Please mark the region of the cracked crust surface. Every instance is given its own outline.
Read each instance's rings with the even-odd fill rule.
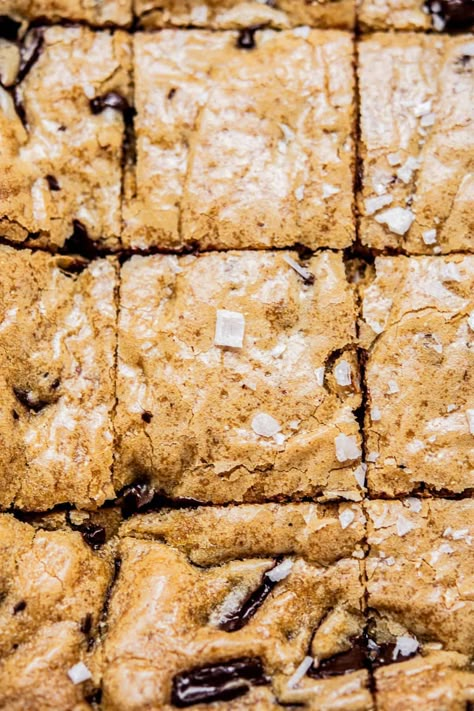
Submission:
[[[320,0],[307,2],[307,0],[273,0],[265,3],[258,0],[205,0],[198,2],[191,0],[166,0],[159,2],[155,0],[135,0],[135,12],[142,26],[149,28],[173,26],[180,27],[197,27],[217,29],[226,29],[245,28],[261,25],[274,28],[283,29],[300,25],[305,25],[326,28],[353,29],[355,16],[355,0]]]
[[[474,487],[474,256],[406,258],[408,257],[379,257],[375,263],[375,277],[371,284],[362,290],[362,311],[361,334],[362,343],[367,350],[366,382],[368,399],[365,426],[369,489],[372,495],[398,496],[424,487],[433,492],[469,493]]]
[[[358,8],[358,22],[362,31],[397,30],[409,31],[414,30],[430,30],[441,31],[445,29],[467,31],[472,28],[472,9],[469,13],[470,0],[461,0],[457,2],[442,1],[438,3],[421,0],[360,0]],[[464,5],[464,20],[455,22],[453,27],[450,21],[450,12],[456,12],[461,13]],[[427,9],[431,4],[431,12]]]
[[[75,231],[85,232],[99,247],[118,248],[121,229],[121,200],[122,178],[121,159],[124,124],[122,112],[109,107],[95,114],[91,110],[90,101],[114,91],[126,99],[130,90],[130,39],[124,32],[95,32],[84,27],[54,27],[32,30],[25,40],[25,47],[38,43],[37,59],[16,88],[16,107],[11,93],[0,87],[0,146],[3,168],[0,178],[0,236],[17,244],[28,241],[32,244],[54,250],[63,246]],[[25,126],[17,111],[18,106],[23,107],[26,120]]]
[[[309,259],[306,265],[315,282],[308,285],[285,260],[291,253],[230,252],[181,257],[171,256],[134,257],[122,266],[121,278],[116,425],[119,453],[115,468],[116,488],[144,477],[157,489],[173,497],[185,497],[217,503],[232,501],[262,501],[277,497],[360,498],[362,489],[355,470],[360,471],[360,436],[354,411],[360,404],[359,374],[355,353],[355,308],[352,291],[346,280],[341,256],[327,251]],[[217,310],[236,312],[246,323],[242,348],[223,348],[214,344]]]
[[[377,642],[392,642],[395,638],[407,635],[417,640],[421,649],[435,648],[462,654],[472,658],[474,654],[474,606],[473,591],[474,550],[472,545],[474,537],[474,500],[468,499],[455,501],[435,499],[427,500],[411,497],[400,501],[369,501],[365,505],[368,516],[367,540],[370,552],[366,561],[368,606],[371,611]]]
[[[39,19],[45,19],[49,21],[58,22],[62,20],[77,21],[83,21],[95,25],[114,25],[127,26],[132,20],[132,0],[102,0],[98,1],[82,0],[2,0],[0,7],[1,14],[6,15],[22,22],[28,22]]]
[[[304,678],[292,689],[287,683],[307,653],[322,660],[351,648],[353,638],[363,630],[363,591],[360,560],[351,556],[352,551],[359,553],[364,531],[364,517],[360,507],[350,504],[323,507],[316,504],[292,504],[203,508],[193,511],[165,511],[130,520],[123,526],[119,552],[123,562],[110,603],[107,636],[96,662],[103,678],[103,709],[108,710],[169,709],[173,676],[196,666],[207,666],[249,656],[260,658],[269,680],[230,704],[217,702],[211,706],[218,709],[277,708],[276,699],[322,711],[336,708],[356,710],[372,708],[365,669],[327,679]],[[241,628],[228,631],[222,628],[261,583],[277,561],[289,568]],[[147,529],[148,541],[133,537],[143,524]],[[351,522],[343,528],[339,515],[351,513]],[[214,545],[223,540],[223,548]],[[208,708],[198,703],[194,708]]]
[[[115,290],[117,285],[117,271],[112,259],[94,261],[80,273],[74,273],[75,261],[68,257],[52,257],[43,252],[17,251],[8,247],[0,247],[0,377],[2,396],[0,411],[0,507],[11,506],[32,510],[44,510],[64,502],[94,507],[113,495],[111,476],[113,429],[111,420],[114,403],[114,361],[116,334]]]
[[[460,250],[473,250],[474,151],[473,112],[473,91],[474,43],[471,35],[449,36],[408,34],[378,34],[362,40],[359,46],[359,72],[361,105],[361,134],[360,149],[363,171],[363,184],[359,198],[362,243],[376,249],[401,248],[411,253],[444,253]]]
[[[10,711],[24,711],[28,709],[82,711],[90,707],[82,703],[85,695],[90,688],[90,683],[74,685],[67,674],[68,670],[80,661],[87,661],[88,641],[97,634],[99,621],[111,575],[111,563],[108,555],[95,553],[84,543],[79,533],[70,531],[38,531],[4,513],[0,518],[0,708]]]
[[[344,248],[354,240],[352,205],[353,161],[353,45],[350,35],[335,31],[324,32],[301,28],[287,32],[259,31],[254,34],[254,49],[238,48],[238,32],[174,31],[134,35],[136,164],[128,176],[124,214],[124,245],[136,248],[158,247],[174,249],[195,243],[200,249],[289,246],[301,243],[313,249],[322,246]]]

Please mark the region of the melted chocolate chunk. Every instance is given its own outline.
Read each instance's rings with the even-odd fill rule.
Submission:
[[[130,112],[130,107],[126,99],[116,92],[109,92],[106,94],[93,98],[90,102],[91,111],[94,115],[101,113],[106,108],[110,108],[115,109],[125,114]]]
[[[153,417],[153,413],[152,413],[148,411],[144,411],[141,416],[142,420],[146,423],[149,424],[151,421]]]
[[[49,402],[36,398],[31,392],[20,388],[13,388],[14,394],[18,401],[28,409],[33,412],[38,413],[47,406]]]
[[[4,15],[0,15],[0,37],[9,41],[13,42],[17,40],[20,27],[21,27],[21,23],[16,21],[8,16]]]
[[[15,604],[15,605],[13,609],[13,614],[15,615],[20,612],[24,610],[26,610],[25,609],[27,605],[26,601],[22,600]]]
[[[138,483],[125,490],[121,498],[122,516],[128,517],[141,510],[153,501],[155,495],[155,491],[151,486],[146,483]]]
[[[240,30],[237,40],[237,47],[241,49],[250,50],[256,48],[255,35],[256,31],[262,27],[260,25],[256,25]]]
[[[68,524],[72,529],[81,533],[83,539],[92,549],[96,550],[106,543],[106,533],[105,528],[88,520],[87,520],[80,524],[74,524],[70,517],[70,513],[66,512],[66,519]]]
[[[468,30],[474,23],[474,4],[473,0],[427,0],[425,6],[431,14],[439,16],[444,20],[446,29]]]
[[[46,175],[46,180],[51,191],[60,191],[61,189],[57,180],[54,176],[50,175]]]
[[[63,253],[72,253],[77,254],[86,258],[91,259],[97,256],[97,247],[93,241],[89,237],[87,229],[83,223],[76,219],[73,222],[73,230],[72,234],[65,242],[64,246],[61,251]]]
[[[86,702],[93,705],[97,705],[101,703],[102,697],[102,690],[99,688],[95,689],[94,688],[91,692],[84,697]]]
[[[199,703],[209,703],[217,701],[228,701],[243,695],[249,691],[251,685],[260,685],[269,684],[269,679],[265,674],[260,658],[245,657],[213,665],[199,667],[178,674],[173,678],[171,702],[180,709]]]
[[[249,596],[240,609],[235,612],[222,623],[219,628],[227,632],[232,632],[237,631],[244,627],[255,614],[272,590],[276,586],[276,581],[272,581],[268,576],[268,572],[264,574],[261,585]]]
[[[322,679],[346,674],[363,669],[367,667],[367,651],[365,641],[362,637],[355,640],[351,649],[321,661],[318,667],[312,665],[308,671],[308,675],[312,678]]]
[[[24,43],[21,48],[21,57],[19,70],[17,79],[17,83],[19,83],[23,80],[40,57],[44,42],[44,33],[42,28],[35,28],[28,34]]]
[[[92,617],[91,613],[88,613],[83,619],[80,626],[80,629],[83,634],[88,635],[90,632],[92,628]]]

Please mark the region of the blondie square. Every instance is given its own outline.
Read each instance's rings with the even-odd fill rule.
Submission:
[[[111,417],[114,404],[114,359],[116,336],[115,290],[117,285],[116,267],[111,260],[96,260],[87,267],[68,257],[53,257],[43,252],[0,247],[0,386],[2,394],[0,409],[0,506],[44,510],[64,502],[95,507],[114,494],[111,482],[112,449],[113,439]]]
[[[366,379],[368,402],[365,425],[369,488],[372,494],[392,497],[423,489],[435,493],[468,493],[474,491],[474,255],[448,257],[379,257],[375,263],[375,279],[362,290],[362,308],[361,341],[367,350]]]
[[[282,29],[302,25],[315,26],[325,28],[353,29],[355,16],[355,0],[268,0],[263,2],[259,0],[204,0],[200,2],[195,0],[166,0],[159,2],[155,0],[135,0],[135,11],[141,24],[145,27],[188,26],[217,29],[229,29],[262,26]]]
[[[389,29],[402,30],[421,30],[450,31],[454,30],[468,31],[474,26],[474,5],[471,0],[361,0],[358,11],[358,21],[362,31],[385,30]]]
[[[124,211],[124,245],[129,247],[178,249],[189,245],[200,249],[292,246],[298,243],[313,248],[324,246],[343,249],[353,241],[354,229],[352,208],[354,149],[353,134],[353,41],[350,35],[336,31],[326,32],[304,28],[279,32],[268,30],[247,33],[168,30],[150,34],[139,33],[134,36],[136,164],[128,170]]]
[[[10,242],[31,244],[56,250],[65,246],[70,251],[85,250],[92,240],[96,247],[118,248],[121,229],[122,146],[130,76],[130,40],[124,32],[95,32],[84,27],[53,27],[33,29],[27,34],[15,66],[19,71],[12,70],[14,46],[10,42],[7,67],[0,70],[7,73],[10,91],[0,85],[0,150],[2,157],[2,172],[0,178],[0,236]]]
[[[473,123],[474,109],[473,92],[474,40],[470,35],[444,36],[409,34],[378,34],[362,41],[359,48],[359,70],[361,109],[361,133],[362,185],[359,195],[362,242],[375,250],[402,249],[410,253],[436,254],[462,250],[474,252],[474,138]]]
[[[295,704],[321,711],[336,709],[366,710],[372,708],[367,676],[356,647],[364,628],[362,566],[365,517],[358,504],[325,505],[305,504],[249,505],[166,511],[132,518],[122,528],[119,552],[122,563],[110,603],[106,638],[98,658],[98,672],[102,679],[104,709],[128,711],[146,708],[165,710],[188,706],[203,709],[213,701],[212,709],[266,709]]]
[[[0,517],[0,707],[9,711],[75,709],[86,709],[91,707],[80,704],[92,687],[87,658],[89,648],[96,637],[109,583],[112,577],[113,566],[109,555],[92,551],[76,531],[41,531],[4,513]]]
[[[95,26],[114,25],[124,26],[131,23],[132,15],[132,0],[102,0],[98,1],[82,0],[0,0],[0,32],[1,30],[1,21],[5,22],[7,16],[12,20],[22,23],[26,23],[35,20],[47,20],[51,22],[70,21],[83,21]]]
[[[210,253],[198,256],[135,256],[123,265],[121,274],[116,421],[118,456],[114,470],[116,489],[133,482],[148,482],[158,493],[210,502],[258,502],[281,497],[360,498],[364,483],[358,424],[353,412],[360,404],[359,374],[355,350],[355,308],[352,290],[346,279],[341,255],[325,251],[301,264],[296,253],[278,251]]]

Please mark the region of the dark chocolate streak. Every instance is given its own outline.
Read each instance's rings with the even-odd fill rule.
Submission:
[[[18,33],[22,23],[16,21],[8,16],[4,15],[0,15],[0,37],[9,41],[16,41],[18,37]]]
[[[27,36],[28,43],[24,43],[21,48],[21,55],[20,66],[17,78],[17,84],[22,81],[37,61],[41,53],[44,42],[44,32],[42,28],[34,28]]]
[[[106,543],[106,532],[103,527],[90,521],[86,521],[80,524],[74,524],[70,517],[70,513],[66,512],[66,517],[68,525],[74,530],[80,532],[84,541],[94,550],[96,550]]]
[[[106,94],[93,98],[90,102],[90,106],[92,114],[98,114],[107,108],[115,109],[125,114],[131,111],[131,109],[126,99],[118,93],[113,91]]]
[[[264,685],[269,683],[269,678],[265,675],[262,663],[259,658],[245,657],[213,665],[198,667],[178,674],[173,678],[171,700],[176,707],[183,708],[199,703],[209,703],[217,701],[228,701],[243,695],[249,691],[251,685]]]
[[[235,611],[232,615],[222,622],[219,628],[227,632],[232,632],[237,631],[244,627],[254,615],[276,585],[277,581],[272,581],[266,572],[263,577],[262,582],[258,588],[252,592],[239,610]]]
[[[474,23],[474,4],[473,0],[426,0],[425,6],[431,14],[437,14],[446,22],[446,29],[468,30]],[[440,5],[440,11],[437,9]]]

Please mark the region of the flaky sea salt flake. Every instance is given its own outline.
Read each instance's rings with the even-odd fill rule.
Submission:
[[[302,277],[305,283],[310,284],[314,283],[314,275],[306,268],[302,266],[296,261],[286,253],[283,257],[284,261],[295,271]]]
[[[371,215],[386,206],[392,203],[393,199],[393,196],[386,194],[380,195],[380,196],[368,198],[364,200],[365,210],[367,215]]]
[[[350,386],[352,381],[351,366],[347,361],[343,360],[336,365],[334,372],[336,381],[340,386]]]
[[[341,433],[335,437],[336,459],[341,462],[358,459],[362,453],[360,447],[358,446],[356,437],[352,435],[350,436]]]
[[[393,207],[375,216],[376,221],[381,224],[386,224],[389,230],[394,233],[400,235],[404,235],[410,228],[414,220],[414,215],[410,210],[399,207]]]
[[[408,636],[401,636],[397,638],[396,646],[393,651],[392,657],[394,661],[398,658],[399,654],[403,657],[407,657],[414,653],[418,650],[419,644],[417,640],[412,637]]]
[[[273,582],[278,582],[288,577],[293,567],[293,562],[289,559],[285,559],[280,563],[266,573],[266,577]]]
[[[423,232],[422,235],[423,242],[428,245],[430,245],[436,243],[437,236],[437,232],[436,229],[431,229]]]
[[[76,685],[84,682],[91,679],[92,675],[90,671],[86,665],[81,661],[80,661],[68,670],[67,674],[71,681]]]
[[[412,530],[415,526],[411,521],[407,519],[402,515],[400,514],[397,519],[397,524],[396,524],[398,536],[402,537]]]
[[[254,432],[258,435],[266,437],[272,437],[278,433],[281,429],[281,427],[277,420],[270,415],[263,413],[259,413],[253,417],[251,425]]]
[[[218,309],[216,315],[216,324],[214,340],[215,345],[221,347],[242,348],[245,328],[245,317],[239,312],[230,311],[222,309]]]
[[[353,511],[349,509],[346,509],[339,514],[339,519],[341,527],[343,530],[347,528],[354,520],[355,519],[355,515]]]

